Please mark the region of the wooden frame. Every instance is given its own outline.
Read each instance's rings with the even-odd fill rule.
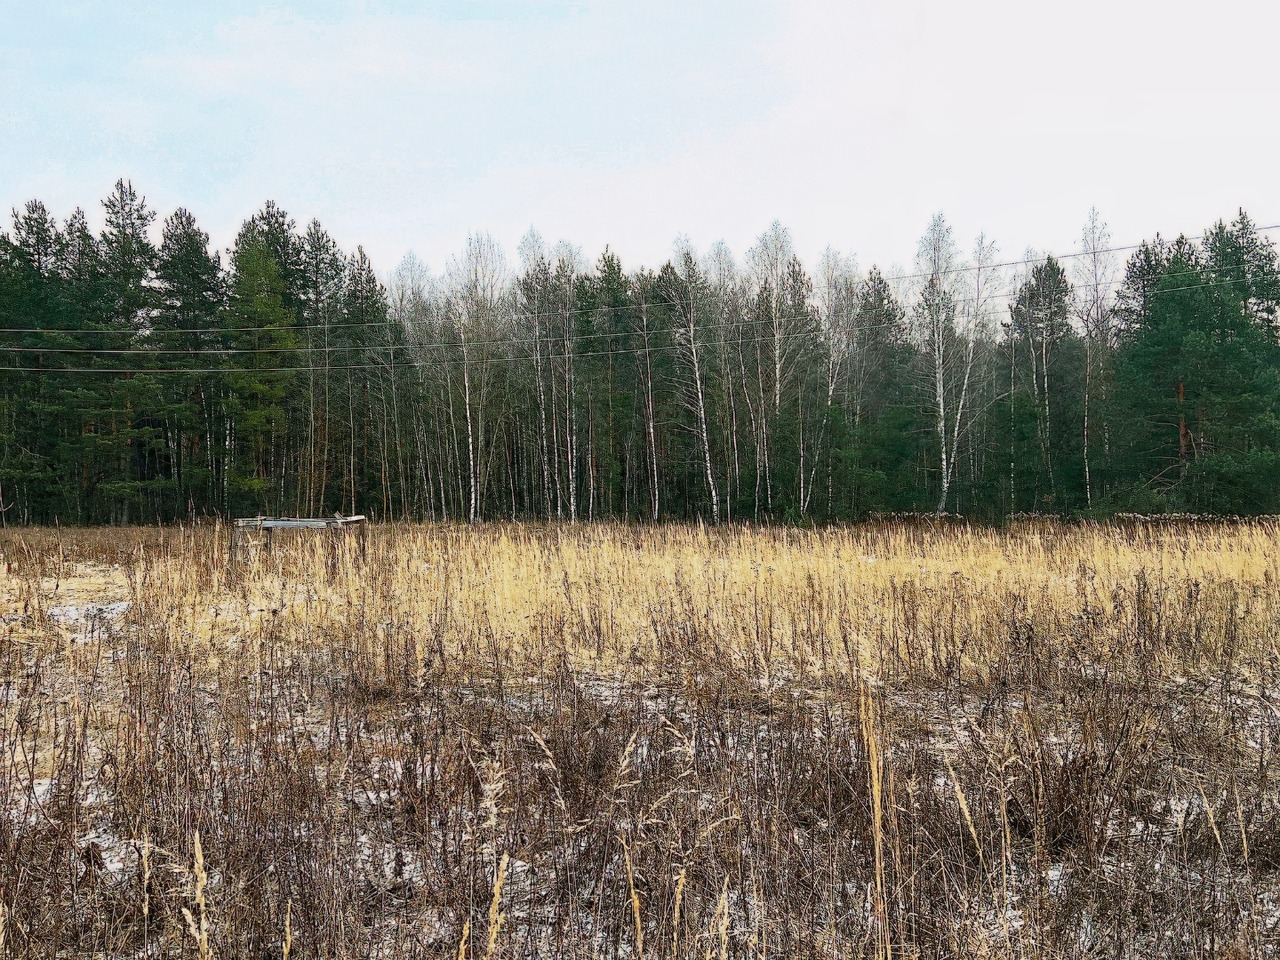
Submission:
[[[350,531],[364,524],[366,518],[363,514],[346,517],[340,515],[330,518],[304,518],[270,517],[259,516],[250,518],[238,518],[233,521],[231,529],[230,552],[230,560],[233,565],[238,562],[242,543],[248,534],[255,531],[265,531],[267,551],[271,549],[274,530],[280,529],[344,531]]]

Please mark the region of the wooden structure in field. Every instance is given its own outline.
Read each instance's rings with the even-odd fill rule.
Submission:
[[[363,527],[366,519],[364,515],[343,516],[337,515],[330,518],[318,518],[256,517],[235,519],[232,524],[230,550],[232,564],[237,563],[242,550],[255,533],[265,533],[265,549],[270,550],[275,530],[304,530],[327,531],[331,534],[348,535]]]

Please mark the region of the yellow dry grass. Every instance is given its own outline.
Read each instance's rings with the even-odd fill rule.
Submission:
[[[12,564],[0,578],[0,608],[11,632],[32,633],[31,612],[128,600],[169,642],[206,649],[211,667],[267,644],[284,651],[343,642],[376,659],[389,644],[438,670],[540,670],[552,663],[600,673],[643,670],[647,664],[679,662],[693,672],[707,659],[757,677],[826,681],[861,674],[903,677],[942,674],[985,681],[1018,643],[1061,646],[1098,662],[1146,649],[1151,669],[1173,672],[1236,653],[1241,642],[1254,654],[1275,650],[1280,631],[1280,534],[1272,523],[1235,525],[1024,526],[1002,531],[977,527],[884,525],[823,530],[500,526],[390,526],[373,528],[363,551],[353,539],[334,548],[323,538],[300,537],[228,566],[222,536],[206,528],[118,553],[115,564],[94,556],[92,533],[53,571]],[[46,631],[50,639],[66,638],[75,627],[64,623]],[[112,534],[117,547],[131,535]]]
[[[1276,665],[1280,664],[1280,527],[1271,522],[1083,525],[1031,523],[1004,529],[909,522],[820,529],[505,525],[385,525],[339,541],[300,535],[230,563],[225,529],[9,531],[0,536],[0,721],[9,739],[0,782],[18,816],[23,853],[0,862],[24,926],[72,947],[159,936],[172,948],[222,956],[250,930],[275,953],[323,954],[322,944],[362,942],[353,918],[408,918],[435,938],[427,955],[498,956],[526,937],[552,937],[547,955],[593,955],[587,931],[607,931],[627,955],[717,956],[818,943],[832,955],[910,955],[911,951],[1016,956],[1019,924],[1046,942],[1077,943],[1083,916],[1112,911],[1108,937],[1147,936],[1138,892],[1156,890],[1186,930],[1221,891],[1187,884],[1218,869],[1240,890],[1271,889],[1280,855],[1271,770]],[[67,933],[56,920],[95,875],[93,843],[116,851],[110,882],[97,886],[93,930]],[[1249,899],[1220,926],[1260,943]],[[1118,897],[1104,868],[1120,861],[1142,874]],[[323,883],[322,909],[299,895]]]

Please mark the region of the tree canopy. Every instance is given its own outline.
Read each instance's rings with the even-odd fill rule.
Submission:
[[[60,221],[38,200],[23,205],[0,237],[0,513],[6,523],[128,523],[235,514],[361,512],[384,518],[830,521],[884,512],[944,510],[990,520],[1025,510],[1075,516],[1127,510],[1252,514],[1280,512],[1275,472],[1280,451],[1280,271],[1272,242],[1243,212],[1196,237],[1150,238],[1121,262],[1095,212],[1078,250],[999,263],[995,245],[981,236],[966,259],[941,213],[926,227],[914,271],[899,277],[829,249],[811,274],[796,255],[787,228],[773,223],[738,264],[723,243],[701,252],[683,240],[667,264],[631,269],[609,248],[591,262],[575,247],[529,234],[511,265],[491,238],[478,234],[439,275],[409,257],[384,283],[361,247],[349,254],[314,220],[302,228],[273,202],[246,219],[229,251],[214,251],[192,212],[179,208],[161,220],[129,181],[120,180],[102,204],[98,234],[80,209]]]

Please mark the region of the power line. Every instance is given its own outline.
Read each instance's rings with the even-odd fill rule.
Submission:
[[[428,350],[460,346],[477,348],[493,346],[540,346],[544,344],[577,343],[610,338],[644,336],[647,330],[611,330],[591,333],[534,337],[514,337],[471,340],[369,344],[348,344],[323,346],[305,345],[243,348],[229,347],[176,348],[154,347],[133,347],[127,348],[0,345],[0,353],[19,353],[114,356],[251,356],[278,354],[310,355],[321,354],[325,355],[367,351]],[[696,324],[699,330],[708,331],[772,325],[806,319],[821,320],[816,313],[783,317],[768,317]],[[1164,294],[1250,282],[1250,277],[1217,280],[1159,291]],[[951,297],[951,304],[956,305],[986,301],[987,297]],[[0,330],[0,335],[7,332],[36,333],[61,333],[65,331],[28,329],[17,331]],[[1161,274],[1162,278],[1199,274],[1198,269]],[[298,329],[291,327],[259,328],[282,334]],[[1105,282],[1102,286],[1115,286],[1125,282],[1122,278]],[[857,330],[873,330],[885,325],[862,325]],[[632,352],[635,348],[618,348],[617,353]],[[82,331],[87,332],[128,332],[124,331]],[[380,326],[384,324],[369,324],[363,326]]]
[[[242,374],[291,373],[302,374],[346,372],[360,370],[378,370],[443,368],[458,361],[439,357],[419,357],[410,361],[397,360],[329,365],[306,365],[263,367],[159,367],[147,368],[0,366],[0,371],[50,373],[136,375],[209,374],[237,375]],[[567,360],[582,360],[657,353],[666,350],[686,349],[683,344],[674,341],[667,344],[655,344],[597,351],[558,353],[533,356],[515,354],[478,358],[461,358],[462,364],[528,363],[535,360],[553,362]],[[717,341],[714,345],[722,347],[790,342],[811,338],[817,331],[805,330],[768,338],[754,337]],[[1246,282],[1248,277],[1182,286],[1156,292],[1162,295]],[[36,352],[41,353],[61,352],[54,349],[0,347],[0,353]],[[901,323],[883,323],[853,328],[855,333],[898,327]],[[808,314],[772,319],[768,322],[789,322],[813,317]],[[404,344],[396,349],[425,349],[424,345]],[[70,352],[94,355],[100,352],[93,350],[75,350]],[[220,351],[203,351],[200,355],[221,356]],[[507,346],[514,341],[504,340],[491,342]],[[457,344],[437,344],[433,346],[453,346]],[[138,354],[152,351],[133,351]]]
[[[983,270],[993,270],[1011,267],[1034,265],[1043,262],[1050,257],[1058,261],[1075,259],[1097,255],[1126,252],[1140,249],[1149,242],[1143,241],[1138,243],[1062,254],[1047,253],[1033,258],[980,265],[967,264],[941,271],[901,275],[884,278],[889,281],[899,281],[920,279]],[[1280,224],[1252,227],[1251,234],[1260,234],[1280,230]],[[1190,242],[1206,239],[1208,233],[1179,238]]]
[[[249,348],[116,348],[0,345],[0,354],[41,354],[104,356],[251,356],[285,354],[300,355],[409,350],[433,350],[452,347],[477,348],[492,346],[538,346],[545,344],[576,343],[605,337],[642,336],[641,331],[610,331],[578,336],[516,337],[462,341],[409,342],[394,344],[359,344],[328,346],[285,346]],[[818,319],[813,313],[787,316],[697,324],[697,330],[706,331],[766,326]],[[1155,292],[1161,295],[1249,282],[1249,277],[1208,281]],[[559,355],[579,357],[628,354],[646,351],[646,347],[639,346],[600,351]],[[855,333],[896,326],[892,323],[853,326]],[[555,356],[539,354],[538,357],[521,356],[485,359],[515,362]],[[294,370],[349,369],[353,366],[324,366],[279,368]],[[769,342],[760,338],[747,338],[739,341],[719,341],[730,343]],[[978,298],[951,298],[951,304],[973,302]],[[1184,276],[1198,271],[1183,271],[1162,276]],[[808,336],[811,330],[799,335]]]
[[[137,375],[160,374],[238,374],[338,372],[356,370],[373,370],[443,368],[450,364],[449,360],[429,357],[411,361],[398,361],[322,366],[177,368],[124,368],[102,367],[73,368],[63,367],[0,366],[0,371],[53,373]],[[545,355],[541,358],[550,361],[591,359],[681,349],[681,344],[672,343],[594,352]],[[812,337],[810,330],[763,340],[757,337],[718,342],[720,346],[729,346],[793,341]],[[499,363],[529,363],[533,358],[522,354],[461,360],[465,364],[480,365]],[[897,324],[880,324],[859,329],[864,330],[887,328]]]
[[[36,328],[0,328],[0,335],[127,336],[179,336],[258,333],[269,332],[277,333],[394,327],[409,331],[414,324],[398,320],[387,321],[296,324],[282,326],[212,327],[161,330]],[[1011,267],[1037,265],[1051,256],[1059,261],[1140,249],[1147,241],[1139,243],[1064,254],[1049,254],[1039,257],[981,265],[967,264],[934,273],[922,273],[881,276],[885,282],[890,283],[987,270],[992,271]],[[537,316],[552,319],[627,311],[640,314],[647,307],[674,307],[689,304],[689,299],[643,301],[635,304],[589,307],[533,313],[517,310],[511,315],[526,318]],[[601,331],[574,336],[579,341],[636,334],[642,331]],[[1280,230],[1280,224],[1252,228],[1252,235]],[[1114,287],[1125,283],[1122,277],[1098,284],[1104,287]],[[1187,276],[1201,271],[1193,269],[1163,276]],[[976,297],[952,298],[955,303],[975,302]],[[707,298],[725,305],[729,301],[710,293]],[[1185,238],[1189,241],[1203,240],[1207,233]],[[146,353],[176,353],[176,351],[146,349]],[[548,336],[543,342],[557,342],[565,338]],[[327,350],[332,348],[322,347],[308,350]],[[740,324],[754,321],[735,321]],[[702,324],[709,328],[716,324]]]
[[[333,354],[358,351],[435,350],[448,347],[531,346],[569,342],[576,343],[605,338],[644,335],[648,331],[622,330],[564,336],[518,337],[484,340],[400,344],[233,348],[96,348],[0,346],[0,354],[54,354],[100,356],[236,356]],[[144,368],[13,366],[0,368],[17,372],[110,373],[120,375],[169,374],[305,373],[380,369],[417,368],[448,363],[447,358],[419,357],[409,361],[390,360],[378,362],[299,366],[182,368],[177,366]],[[698,324],[701,331],[731,329],[818,319],[815,309],[799,315]],[[668,347],[662,344],[544,355],[549,362],[564,358],[585,359],[651,353]],[[1163,294],[1249,282],[1249,276],[1203,282],[1155,292]],[[718,342],[722,346],[788,341],[808,337],[816,331],[808,330],[769,339],[751,338]],[[521,362],[544,359],[540,349],[536,357],[512,355],[473,360],[463,357],[463,363]],[[897,325],[892,323],[854,327],[858,333]],[[1161,275],[1167,277],[1192,275],[1201,272],[1195,269]],[[952,305],[977,301],[979,297],[951,298]],[[39,332],[61,333],[78,331],[43,330],[12,330],[27,334]],[[266,327],[258,329],[280,333],[297,327]],[[682,305],[688,301],[662,301],[660,305]],[[1279,229],[1279,225],[1256,228],[1256,232]],[[1103,284],[1111,287],[1124,281],[1116,278]],[[241,334],[254,328],[225,328]],[[598,308],[639,310],[636,306]],[[585,309],[557,314],[593,312]],[[1042,262],[1028,259],[1018,262],[1028,264]],[[346,324],[365,327],[385,324]],[[1110,250],[1133,249],[1124,246]]]
[[[516,337],[462,341],[410,342],[391,344],[354,344],[323,346],[284,346],[253,348],[121,348],[34,346],[0,346],[0,353],[13,352],[106,355],[217,355],[250,355],[284,353],[323,353],[348,351],[423,349],[457,346],[476,347],[489,346],[557,344],[568,340],[575,343],[607,337],[643,336],[645,332],[638,330],[620,330],[568,336]],[[811,314],[785,317],[697,324],[699,330],[728,329],[772,324],[811,318]],[[268,328],[282,334],[293,328]]]

